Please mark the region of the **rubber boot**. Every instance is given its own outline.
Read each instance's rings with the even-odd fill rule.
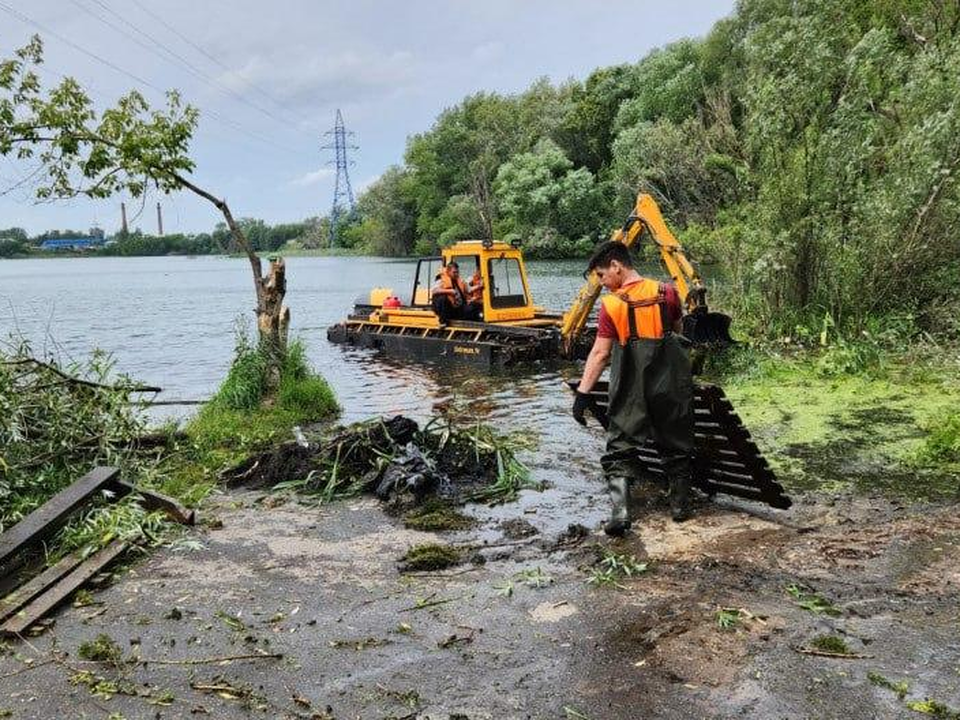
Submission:
[[[681,472],[674,475],[670,478],[669,498],[671,514],[673,521],[678,522],[682,522],[688,519],[691,514],[689,500],[691,481],[690,474]]]
[[[608,536],[619,537],[627,533],[631,526],[630,503],[630,483],[628,478],[622,477],[612,477],[607,480],[611,501],[611,519],[602,526]]]

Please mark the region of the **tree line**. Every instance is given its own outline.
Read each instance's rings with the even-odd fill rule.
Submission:
[[[161,235],[146,234],[138,228],[126,233],[120,232],[109,238],[103,246],[83,252],[90,254],[117,256],[202,255],[240,252],[226,223],[220,222],[209,233],[176,233]],[[272,226],[261,219],[241,218],[236,221],[245,233],[254,252],[275,252],[293,243],[307,249],[324,247],[328,240],[328,227],[326,218],[311,217],[299,222],[281,223]],[[36,253],[46,239],[86,237],[99,234],[103,239],[103,231],[95,228],[85,231],[69,230],[50,230],[31,236],[22,228],[14,227],[0,230],[0,257],[17,257]]]
[[[635,63],[597,69],[584,80],[553,84],[541,78],[520,94],[477,93],[444,111],[429,130],[408,138],[403,164],[390,169],[358,198],[358,213],[339,238],[340,244],[384,255],[426,254],[460,238],[521,238],[529,256],[581,257],[624,218],[639,190],[653,194],[695,258],[718,261],[727,280],[727,300],[752,318],[756,332],[793,334],[838,328],[881,333],[895,315],[899,325],[941,331],[960,331],[960,200],[956,180],[960,159],[960,5],[956,0],[741,0],[732,15],[718,22],[704,38],[683,40],[653,51]]]

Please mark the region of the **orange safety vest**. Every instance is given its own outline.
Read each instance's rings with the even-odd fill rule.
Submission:
[[[452,278],[446,267],[441,271],[441,280],[443,289],[459,289],[459,293],[455,293],[451,296],[451,301],[454,306],[458,306],[462,304],[468,295],[466,286],[462,279],[458,275],[457,282],[457,288],[455,288]]]
[[[472,277],[470,283],[475,289],[469,293],[468,301],[474,303],[478,303],[482,302],[483,296],[483,286],[481,274],[478,270]]]
[[[630,284],[617,293],[609,293],[602,298],[603,307],[615,326],[620,345],[625,346],[629,340],[641,338],[657,339],[664,336],[667,325],[665,318],[666,305],[664,288],[658,281],[645,278]]]

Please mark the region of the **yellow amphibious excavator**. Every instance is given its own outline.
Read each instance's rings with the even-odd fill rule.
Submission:
[[[441,256],[420,258],[409,297],[400,299],[391,288],[374,288],[367,298],[357,302],[352,313],[345,320],[327,329],[329,341],[375,348],[404,359],[420,361],[466,361],[489,366],[506,365],[518,362],[582,357],[588,349],[593,336],[587,324],[602,287],[595,274],[590,274],[566,313],[555,313],[536,305],[531,297],[521,247],[497,241],[462,241],[442,250]],[[654,199],[641,193],[623,227],[613,233],[612,239],[633,247],[646,233],[655,244],[685,306],[684,333],[695,345],[723,345],[731,343],[729,316],[708,311],[705,285],[667,225]],[[456,320],[443,325],[431,306],[430,290],[437,275],[449,262],[457,262],[461,277],[469,280],[478,270],[483,281],[482,321]]]
[[[376,288],[357,305],[346,320],[328,328],[328,340],[381,349],[404,360],[464,360],[484,365],[504,365],[520,361],[583,358],[589,349],[595,330],[587,325],[602,287],[594,273],[590,275],[565,313],[551,313],[533,303],[520,247],[497,241],[465,241],[444,249],[441,256],[419,259],[408,302],[397,298],[391,288]],[[695,389],[695,484],[708,495],[723,493],[766,503],[776,508],[788,508],[791,502],[721,389],[712,385],[698,384]],[[631,247],[647,234],[656,246],[685,306],[683,334],[697,346],[714,347],[733,343],[729,335],[730,317],[708,311],[705,286],[674,235],[670,232],[654,199],[642,193],[623,226],[610,238]],[[454,321],[443,325],[431,308],[430,289],[440,269],[455,260],[464,279],[470,279],[478,270],[483,280],[482,321]],[[663,475],[662,462],[654,446],[638,450],[638,459],[651,476]],[[607,385],[601,382],[591,394],[595,417],[604,425],[607,405]]]

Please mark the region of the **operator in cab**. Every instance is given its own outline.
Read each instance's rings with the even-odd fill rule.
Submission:
[[[452,260],[442,268],[431,291],[431,303],[433,311],[437,314],[441,323],[446,324],[451,320],[463,319],[468,296],[468,291],[465,283],[459,275],[459,265]]]
[[[608,241],[598,247],[589,261],[588,272],[595,272],[608,293],[602,298],[596,339],[589,355],[577,390],[572,413],[577,422],[585,424],[584,412],[590,405],[588,395],[606,367],[610,363],[609,401],[606,451],[601,460],[612,501],[611,519],[603,527],[610,536],[621,536],[630,530],[632,518],[631,485],[642,478],[642,469],[635,459],[636,450],[649,441],[654,443],[664,462],[672,517],[677,523],[688,518],[694,442],[693,385],[690,359],[679,338],[682,314],[679,295],[673,285],[642,277],[634,269],[628,248],[620,242]]]
[[[478,321],[482,319],[483,305],[483,297],[484,283],[479,265],[467,285],[468,293],[467,303],[465,307],[463,317],[465,320]]]

